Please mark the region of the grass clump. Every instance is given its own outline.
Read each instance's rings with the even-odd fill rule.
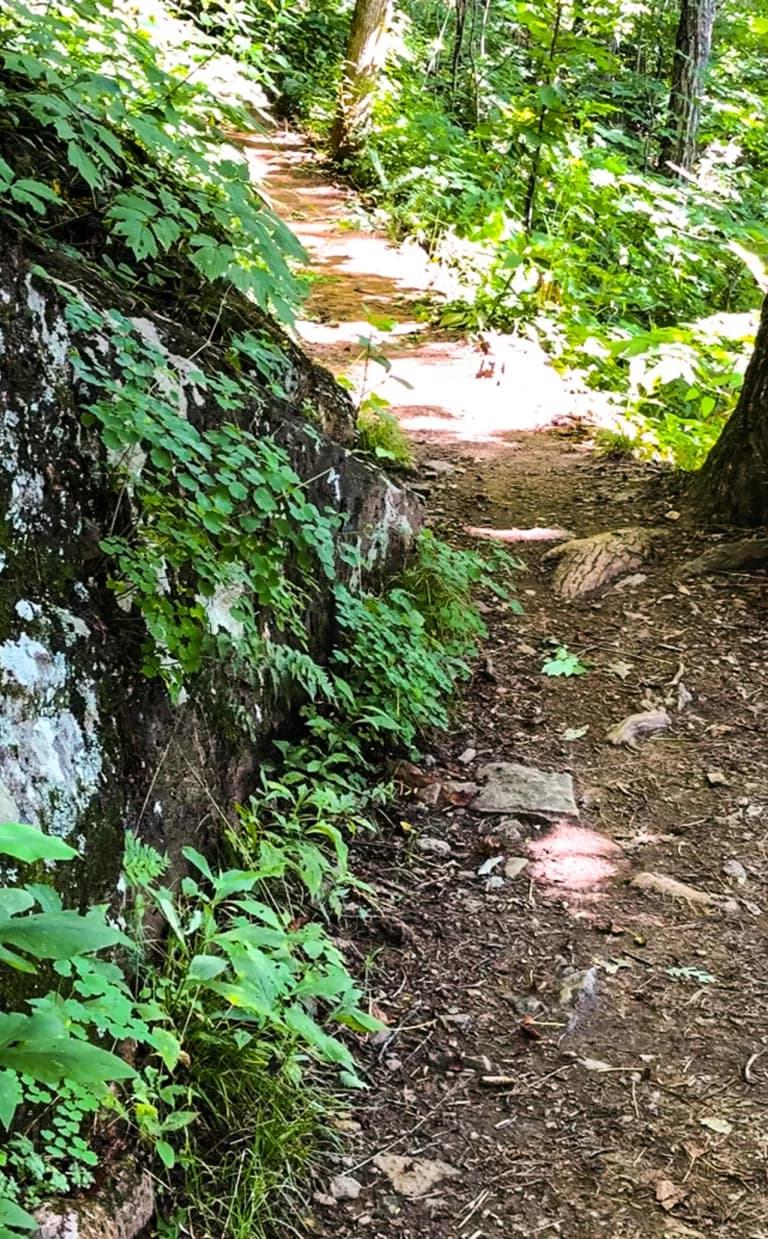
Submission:
[[[358,412],[356,422],[359,450],[381,464],[385,464],[392,469],[407,471],[413,468],[414,460],[408,439],[395,418],[388,410],[386,401],[371,394],[363,403]]]

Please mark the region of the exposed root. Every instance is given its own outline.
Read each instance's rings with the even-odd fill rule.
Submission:
[[[553,580],[553,591],[562,598],[572,599],[594,592],[619,577],[634,573],[650,559],[662,531],[630,527],[569,541],[549,551],[543,558],[543,562],[557,562]]]
[[[752,537],[720,544],[682,565],[676,575],[681,579],[713,573],[735,571],[745,568],[753,568],[762,566],[768,563],[768,538],[756,538]]]

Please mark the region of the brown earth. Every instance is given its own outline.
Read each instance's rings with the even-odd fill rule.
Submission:
[[[312,1233],[345,1239],[486,1239],[559,1235],[562,1239],[765,1238],[768,1234],[768,964],[768,774],[765,763],[766,670],[765,577],[757,572],[678,581],[676,568],[713,542],[670,510],[662,474],[650,466],[599,459],[589,436],[594,400],[575,380],[561,380],[538,348],[525,340],[501,341],[502,361],[484,378],[472,344],[428,329],[412,315],[414,303],[439,290],[441,276],[414,247],[401,251],[379,236],[346,227],[360,211],[350,193],[329,183],[295,134],[253,145],[254,170],[310,251],[317,280],[301,332],[311,353],[339,372],[360,356],[356,336],[370,334],[364,307],[400,321],[384,346],[393,366],[383,388],[412,439],[432,525],[455,545],[468,545],[467,525],[502,530],[562,527],[578,537],[635,524],[664,530],[655,561],[587,598],[558,599],[542,559],[551,542],[531,540],[507,547],[526,561],[516,580],[523,614],[488,598],[486,657],[468,686],[453,732],[438,743],[422,764],[434,779],[473,780],[484,762],[513,760],[574,775],[581,819],[544,826],[484,816],[458,805],[434,807],[407,793],[382,834],[357,846],[357,870],[373,885],[377,911],[362,905],[347,927],[349,949],[365,970],[388,1030],[359,1049],[371,1087],[343,1123],[351,1143],[325,1176],[305,1219]],[[455,1171],[411,1199],[382,1155],[446,1163]],[[623,748],[605,742],[606,730],[635,712],[663,708],[672,726]],[[572,677],[547,677],[541,665],[560,644],[579,655],[589,670]],[[643,870],[690,885],[687,899],[630,882]],[[352,1177],[350,1196],[324,1204],[336,1173]],[[357,384],[368,385],[372,369],[357,361]],[[423,839],[445,841],[441,854],[423,850]],[[697,891],[719,897],[701,905]]]

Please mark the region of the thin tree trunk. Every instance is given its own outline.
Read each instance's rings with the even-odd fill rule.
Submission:
[[[692,498],[705,515],[729,523],[751,527],[768,524],[768,297],[764,302],[754,352],[747,370],[737,406],[701,470],[692,482]]]
[[[523,220],[526,233],[530,234],[533,224],[535,202],[538,185],[541,151],[543,145],[548,107],[542,101],[537,127],[536,144],[527,186],[523,211]],[[544,85],[552,86],[555,76],[555,61],[563,11],[563,0],[558,0],[555,16],[554,25],[548,53],[548,68]]]
[[[660,168],[664,170],[671,166],[690,172],[695,162],[699,128],[701,95],[710,53],[717,0],[682,0],[673,62],[667,126],[668,132],[662,142],[660,154]]]
[[[391,16],[392,0],[356,0],[343,70],[337,110],[331,133],[331,154],[334,159],[341,160],[353,154],[361,145],[370,116],[370,109],[377,73],[386,58],[386,35]]]

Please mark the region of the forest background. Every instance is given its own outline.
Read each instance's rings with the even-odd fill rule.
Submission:
[[[413,236],[452,268],[460,287],[438,316],[445,327],[532,332],[560,366],[580,366],[594,387],[617,393],[618,422],[602,439],[605,447],[636,450],[692,470],[701,464],[734,406],[754,339],[768,247],[764,207],[767,13],[704,0],[675,3],[519,3],[461,0],[454,4],[365,0],[357,5],[351,39],[349,6],[332,2],[237,9],[237,29],[228,27],[233,49],[247,50],[286,113],[308,126],[331,151],[394,234]],[[220,10],[212,5],[205,18],[224,34]]]

